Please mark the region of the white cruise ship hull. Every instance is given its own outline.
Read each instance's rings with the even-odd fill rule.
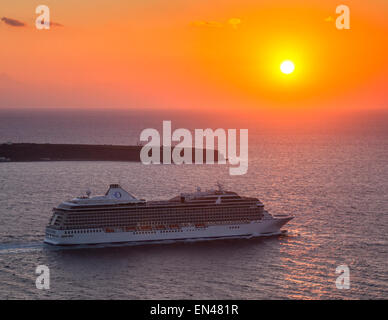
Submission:
[[[204,227],[187,226],[175,229],[155,230],[145,230],[127,231],[118,228],[112,229],[90,229],[66,230],[57,230],[47,227],[46,230],[45,242],[54,245],[68,245],[91,244],[116,243],[130,243],[141,244],[167,241],[198,240],[212,240],[234,238],[245,238],[275,235],[281,233],[281,227],[293,218],[292,216],[286,216],[276,217],[268,216],[260,220],[244,224],[238,224],[208,225]]]

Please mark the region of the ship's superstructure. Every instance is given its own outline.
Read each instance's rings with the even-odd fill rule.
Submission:
[[[167,240],[178,240],[197,239],[206,240],[228,238],[251,237],[270,235],[280,233],[280,228],[294,217],[286,215],[271,215],[264,209],[264,205],[256,198],[250,197],[243,197],[234,192],[224,191],[220,185],[218,189],[202,192],[199,187],[195,193],[182,194],[169,200],[161,201],[146,201],[142,199],[138,199],[116,184],[112,184],[104,196],[90,197],[90,193],[86,196],[82,196],[62,203],[57,207],[53,209],[53,214],[46,229],[45,242],[56,245],[88,244],[130,242],[157,242]]]

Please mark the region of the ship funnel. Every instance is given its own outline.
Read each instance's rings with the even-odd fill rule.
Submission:
[[[116,184],[111,184],[108,191],[107,190],[106,197],[108,198],[118,200],[134,201],[138,201],[138,199],[123,189],[120,185]]]

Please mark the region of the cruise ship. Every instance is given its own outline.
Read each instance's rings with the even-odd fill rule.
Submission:
[[[265,209],[261,201],[257,198],[240,196],[236,192],[224,191],[220,184],[216,190],[201,191],[199,187],[195,193],[183,193],[171,199],[162,201],[147,201],[143,199],[138,199],[117,184],[111,184],[105,195],[90,197],[90,191],[86,196],[82,196],[63,202],[53,209],[53,214],[46,228],[45,243],[56,245],[98,244],[107,243],[127,243],[132,242],[141,244],[145,243],[186,240],[206,240],[236,238],[247,238],[280,234],[280,228],[294,217],[287,215],[271,215]]]

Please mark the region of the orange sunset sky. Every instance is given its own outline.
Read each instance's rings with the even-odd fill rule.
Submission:
[[[303,114],[311,112],[325,113],[388,109],[387,97],[388,51],[388,0],[324,0],[268,0],[211,1],[199,0],[135,0],[131,1],[85,0],[44,0],[3,0],[0,5],[0,37],[2,41],[0,53],[0,108],[77,108],[213,110],[233,113],[266,114]],[[49,6],[53,24],[50,30],[36,30],[35,25],[35,7],[41,4]],[[347,4],[350,9],[350,30],[336,30],[336,5]],[[294,61],[295,71],[288,75],[281,74],[279,66],[284,59]],[[9,19],[17,20],[19,24],[12,23]]]

